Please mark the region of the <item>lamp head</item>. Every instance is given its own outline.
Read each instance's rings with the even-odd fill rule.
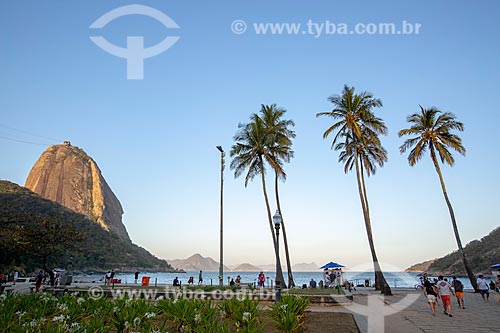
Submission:
[[[279,228],[282,222],[282,217],[279,212],[278,209],[273,217],[273,221],[275,225],[276,228]]]

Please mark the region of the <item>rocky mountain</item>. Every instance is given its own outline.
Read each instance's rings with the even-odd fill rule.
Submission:
[[[474,273],[484,272],[488,271],[489,266],[500,263],[500,226],[479,240],[472,241],[465,246],[464,250],[471,268]],[[441,258],[436,259],[427,267],[426,271],[431,274],[435,275],[439,274],[448,275],[465,275],[465,270],[462,263],[461,257],[457,250]]]
[[[169,261],[171,265],[177,269],[181,269],[185,271],[200,271],[198,270],[207,271],[219,271],[219,263],[213,259],[209,257],[204,257],[197,253],[186,259],[175,259]],[[227,266],[223,265],[225,271],[231,271]]]
[[[40,157],[31,170],[27,178],[25,187],[45,198],[56,202],[78,213],[83,214],[106,230],[115,234],[123,240],[130,241],[127,231],[122,222],[123,209],[119,201],[105,180],[96,162],[81,149],[71,145],[68,140],[63,144],[50,146]]]
[[[262,271],[262,269],[261,268],[248,263],[244,263],[232,268],[233,273],[234,272],[255,272]]]
[[[175,271],[167,261],[157,258],[141,247],[121,238],[116,234],[107,231],[87,217],[50,200],[43,198],[27,189],[11,182],[0,180],[0,272],[10,266],[22,266],[28,272],[41,267],[40,259],[35,255],[22,251],[31,246],[23,238],[26,227],[33,227],[29,225],[32,216],[50,220],[55,218],[62,224],[59,231],[67,244],[72,245],[73,240],[65,236],[69,229],[81,234],[84,238],[78,242],[74,241],[74,247],[63,249],[62,255],[51,256],[48,264],[54,267],[66,267],[70,264],[72,269],[106,271],[112,268],[127,271],[159,271],[170,272]],[[38,239],[50,239],[52,234],[40,234]],[[39,229],[42,233],[45,229]]]
[[[322,266],[317,264],[313,262],[311,263],[300,263],[293,265],[292,266],[292,270],[295,272],[319,272],[321,271],[320,266]]]

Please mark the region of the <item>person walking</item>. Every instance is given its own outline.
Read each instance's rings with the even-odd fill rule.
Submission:
[[[496,293],[495,294],[495,298],[497,302],[500,302],[500,275],[497,275],[497,278],[495,282],[495,289]]]
[[[478,288],[481,295],[484,301],[487,302],[489,301],[489,287],[487,283],[482,274],[479,274],[477,281]]]
[[[261,271],[259,274],[258,279],[258,283],[259,287],[264,288],[265,280],[265,276],[263,272]]]
[[[438,291],[435,285],[426,278],[428,277],[424,277],[424,281],[423,286],[424,286],[423,291],[429,305],[433,314],[434,317],[435,315],[438,293]]]
[[[463,295],[464,286],[460,280],[458,280],[456,276],[453,276],[453,278],[451,286],[453,287],[459,308],[465,309]]]
[[[203,281],[202,269],[201,271],[200,269],[199,276],[199,280],[198,285],[202,285]]]
[[[110,283],[111,275],[111,271],[108,270],[108,271],[105,276],[105,285],[109,285]]]
[[[135,277],[134,282],[136,284],[137,284],[139,275],[141,273],[138,271],[136,271],[134,277]]]
[[[436,285],[437,289],[442,301],[444,310],[444,314],[449,316],[450,317],[454,317],[451,313],[451,294],[455,294],[452,288],[448,282],[444,281],[444,277],[440,275],[438,278],[438,281]]]
[[[44,271],[40,270],[35,280],[35,292],[38,292],[42,284],[42,283],[44,276],[43,272]]]

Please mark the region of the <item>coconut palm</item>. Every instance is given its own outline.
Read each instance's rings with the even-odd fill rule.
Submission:
[[[453,229],[455,237],[465,270],[473,287],[477,291],[477,284],[464,252],[453,208],[449,199],[437,155],[439,155],[440,161],[453,167],[455,160],[449,148],[464,156],[467,150],[463,147],[461,138],[451,132],[455,130],[462,132],[464,128],[463,123],[456,120],[456,116],[452,113],[448,112],[443,112],[436,108],[432,107],[427,109],[420,105],[420,113],[415,113],[407,117],[407,122],[411,124],[410,128],[404,129],[398,132],[399,137],[406,136],[410,136],[399,149],[402,154],[411,149],[408,158],[410,166],[414,166],[424,155],[429,149],[431,159],[438,175],[443,193],[450,215]]]
[[[285,162],[288,163],[294,155],[292,148],[292,139],[296,137],[295,132],[288,127],[294,127],[295,123],[291,120],[286,120],[282,118],[286,112],[286,109],[278,107],[274,104],[271,105],[261,105],[260,115],[268,133],[271,137],[270,144],[273,146],[278,146],[281,153],[281,156],[275,156],[277,162],[281,165]],[[288,240],[283,215],[281,208],[279,194],[279,180],[286,181],[286,174],[283,172],[281,173],[275,170],[275,177],[274,181],[275,185],[275,193],[277,208],[282,218],[282,228],[287,268],[288,280],[288,286],[293,287],[295,286],[289,252]]]
[[[375,272],[375,288],[385,295],[391,295],[391,290],[385,278],[380,266],[376,253],[373,236],[364,174],[371,175],[375,173],[377,163],[381,168],[387,159],[387,154],[379,139],[380,134],[387,134],[387,129],[383,121],[374,115],[373,109],[382,106],[382,102],[369,93],[363,92],[359,94],[355,94],[355,88],[345,85],[341,95],[330,96],[329,100],[334,106],[333,111],[316,113],[316,117],[325,116],[334,118],[334,123],[323,133],[323,139],[336,132],[332,144],[332,149],[340,151],[339,162],[344,163],[344,169],[346,173],[355,167],[358,188],[368,240]]]
[[[233,159],[230,165],[231,170],[234,170],[235,179],[246,172],[245,181],[245,188],[255,176],[260,175],[261,179],[268,219],[274,245],[275,253],[277,252],[279,244],[277,242],[266,188],[265,173],[266,172],[264,160],[270,165],[273,170],[279,174],[285,174],[277,160],[277,156],[281,156],[282,152],[278,149],[270,149],[271,136],[268,133],[261,118],[254,113],[249,124],[240,124],[239,129],[234,138],[235,143],[231,148],[230,155]],[[277,264],[278,272],[276,272],[278,280],[282,282],[285,287],[280,261]]]

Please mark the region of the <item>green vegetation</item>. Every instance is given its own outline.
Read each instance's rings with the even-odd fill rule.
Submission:
[[[484,272],[492,265],[500,263],[500,228],[497,228],[479,240],[474,240],[465,246],[464,251],[470,263],[472,270],[476,272]],[[454,252],[436,260],[428,267],[427,271],[431,273],[436,273],[448,275],[461,275],[466,273],[463,265],[461,253],[458,251]]]
[[[302,328],[304,324],[305,320],[305,311],[309,304],[309,298],[305,297],[300,297],[290,295],[284,296],[280,302],[272,306],[271,311],[271,316],[277,328],[285,332],[290,333],[295,332]]]
[[[449,199],[441,170],[437,156],[439,154],[441,162],[453,166],[455,160],[449,149],[450,148],[456,151],[462,155],[465,155],[466,151],[462,144],[461,138],[451,132],[455,130],[463,131],[463,124],[456,120],[455,115],[449,112],[443,113],[436,108],[432,108],[426,109],[420,106],[420,113],[415,113],[409,116],[406,121],[411,124],[410,128],[399,131],[398,136],[413,136],[404,142],[400,147],[400,152],[403,153],[407,150],[411,149],[408,159],[410,166],[414,166],[423,156],[429,148],[431,159],[434,165],[439,178],[445,200],[450,214],[453,230],[464,267],[471,283],[475,290],[477,290],[477,283],[473,273],[469,265],[463,248],[458,229],[453,208]]]
[[[20,267],[27,272],[31,272],[44,266],[53,267],[64,267],[79,270],[107,270],[111,268],[120,269],[143,269],[163,271],[172,271],[172,267],[165,261],[155,257],[144,249],[127,241],[123,241],[117,236],[103,229],[83,215],[74,212],[52,201],[44,199],[27,189],[7,181],[0,181],[0,271],[8,271],[13,267]]]
[[[178,298],[157,300],[122,298],[95,298],[73,294],[55,296],[47,293],[37,293],[28,295],[0,296],[0,332],[52,332],[56,333],[75,332],[117,332],[121,333],[142,332],[178,332],[207,333],[211,332],[224,333],[236,332],[259,333],[265,330],[266,326],[261,319],[266,318],[269,312],[259,309],[259,301],[231,299],[215,303],[207,300]],[[308,304],[308,299],[294,296],[285,296],[281,302],[272,309],[271,315],[275,324],[271,331],[282,330],[286,332],[294,332],[303,326],[305,317],[304,312]]]
[[[385,295],[391,295],[391,290],[385,279],[376,254],[372,231],[370,214],[365,181],[365,172],[368,177],[376,172],[376,164],[382,167],[387,160],[387,151],[382,147],[379,135],[387,135],[387,128],[383,120],[375,116],[373,109],[383,106],[381,100],[375,98],[370,93],[364,92],[356,95],[355,88],[345,85],[341,95],[335,95],[328,98],[335,108],[331,111],[317,113],[316,117],[325,116],[333,118],[334,123],[324,132],[323,137],[325,139],[336,132],[331,148],[340,152],[338,161],[344,163],[345,174],[355,168],[359,194],[375,273],[375,287]]]

